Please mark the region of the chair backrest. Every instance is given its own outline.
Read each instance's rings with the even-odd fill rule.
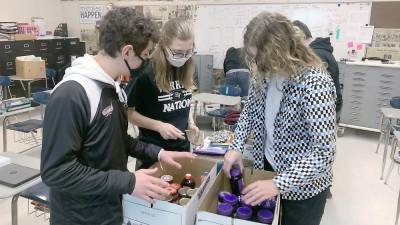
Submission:
[[[11,85],[11,79],[7,76],[0,76],[0,84],[1,86],[5,86],[7,87]]]
[[[32,94],[33,100],[34,101],[42,105],[46,105],[48,102],[50,95],[50,93],[44,91],[42,92],[37,92]]]
[[[46,77],[51,78],[55,78],[57,74],[56,70],[51,68],[46,68]]]
[[[223,95],[232,96],[240,96],[241,92],[241,88],[236,86],[230,85],[221,85],[219,88],[219,93]]]

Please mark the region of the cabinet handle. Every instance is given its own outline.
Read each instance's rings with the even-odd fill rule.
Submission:
[[[352,92],[354,92],[358,93],[363,92],[363,90],[353,89]]]
[[[354,72],[355,75],[359,75],[363,76],[367,74],[366,73],[360,72]]]
[[[350,114],[355,115],[361,114],[358,112],[353,112]]]
[[[351,101],[352,104],[361,104],[361,102],[357,101]]]
[[[392,88],[390,87],[384,86],[380,86],[381,89],[386,90],[392,90]]]
[[[380,95],[391,95],[391,93],[385,92],[379,92]]]
[[[380,82],[386,84],[391,83],[394,81],[388,80],[380,80]]]
[[[352,105],[351,109],[358,109],[359,111],[360,107],[354,106],[353,106]]]
[[[365,85],[363,84],[353,84],[353,86],[358,87],[365,87]]]
[[[31,45],[27,44],[22,45],[25,47],[23,48],[27,48]]]
[[[6,50],[11,49],[11,45],[7,44],[9,45],[4,45],[4,49],[8,49]]]
[[[381,74],[381,76],[385,77],[389,77],[389,78],[394,76],[390,74]]]
[[[363,97],[361,96],[355,95],[351,95],[352,98],[361,99]]]
[[[8,62],[7,61],[6,66],[12,66],[14,64],[12,62]]]
[[[356,77],[352,79],[355,81],[364,81],[366,80],[360,77]]]

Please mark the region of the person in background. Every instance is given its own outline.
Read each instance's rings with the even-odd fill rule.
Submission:
[[[43,129],[43,145],[41,157],[41,177],[44,183],[50,187],[50,224],[59,225],[71,225],[94,224],[109,225],[122,224],[122,194],[131,194],[152,203],[157,199],[162,200],[170,194],[165,189],[169,184],[154,176],[157,169],[141,170],[132,173],[127,170],[128,155],[135,157],[156,160],[181,168],[175,160],[180,158],[193,159],[193,155],[189,153],[168,152],[155,145],[139,141],[130,137],[127,133],[128,122],[126,108],[126,95],[121,89],[118,81],[121,74],[128,74],[131,69],[139,68],[145,58],[149,58],[149,51],[157,40],[159,35],[155,24],[132,8],[114,8],[101,20],[99,45],[101,50],[94,56],[86,55],[75,60],[67,70],[63,80],[54,88],[46,108]]]
[[[224,71],[226,77],[225,82],[226,85],[238,86],[241,88],[241,92],[240,97],[244,97],[248,96],[250,75],[250,72],[242,56],[241,52],[242,48],[236,48],[232,47],[227,50],[223,65]]]
[[[243,192],[245,203],[254,206],[265,200],[276,196],[280,193],[282,200],[282,225],[319,225],[323,215],[328,191],[333,179],[332,166],[334,160],[336,144],[335,133],[335,89],[332,79],[325,69],[322,62],[305,43],[301,34],[286,17],[276,13],[263,12],[252,19],[245,29],[243,50],[250,69],[254,78],[251,83],[248,99],[239,119],[234,135],[234,140],[224,158],[224,172],[229,177],[232,166],[237,165],[243,168],[242,154],[251,130],[254,132],[253,151],[254,165],[255,169],[261,169],[277,172],[272,180],[259,180],[247,185]]]
[[[336,104],[337,122],[339,122],[339,118],[343,103],[341,89],[339,81],[339,69],[338,64],[333,54],[334,49],[330,41],[330,37],[322,38],[323,37],[318,37],[314,39],[313,38],[309,29],[306,24],[298,20],[296,20],[292,23],[301,30],[304,34],[304,38],[309,45],[322,61],[327,64],[327,69],[333,80],[335,86],[337,98],[336,100]]]
[[[177,18],[167,21],[162,29],[160,40],[149,65],[133,82],[132,89],[128,94],[129,117],[131,122],[139,127],[139,139],[144,142],[157,145],[168,151],[190,151],[190,144],[185,134],[185,130],[191,130],[195,133],[199,132],[190,110],[193,84],[193,77],[195,69],[194,62],[192,58],[194,51],[194,37],[193,26],[190,20],[181,18]],[[146,168],[155,162],[152,160],[143,160],[141,168]]]

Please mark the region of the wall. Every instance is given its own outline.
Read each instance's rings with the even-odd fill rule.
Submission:
[[[47,30],[54,31],[58,24],[64,22],[64,15],[62,9],[62,5],[60,0],[0,0],[0,21],[5,21],[30,22],[32,17],[42,17],[46,19],[47,25]]]

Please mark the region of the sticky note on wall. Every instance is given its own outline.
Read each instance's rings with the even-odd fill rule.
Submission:
[[[357,44],[357,50],[359,51],[363,49],[363,44]]]
[[[353,48],[354,46],[354,45],[353,41],[351,41],[347,43],[347,47],[349,48]]]

